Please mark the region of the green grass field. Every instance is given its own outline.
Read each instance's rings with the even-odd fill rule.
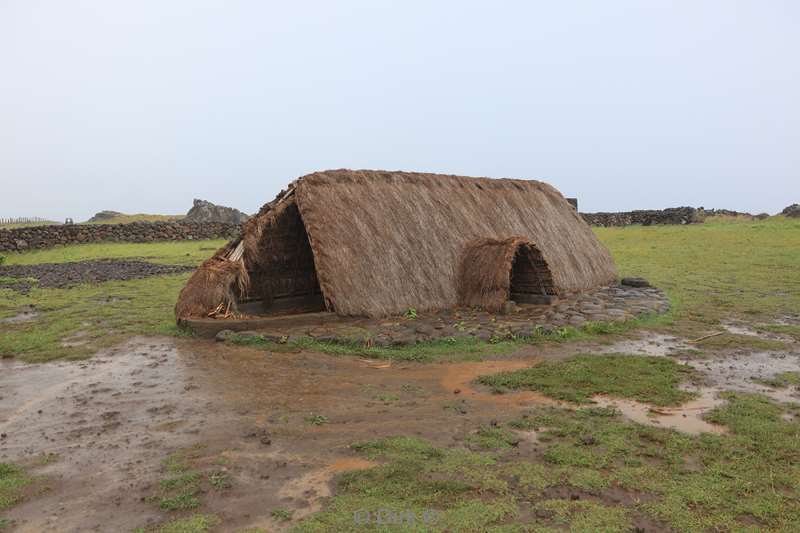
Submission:
[[[377,467],[340,475],[336,494],[323,511],[296,526],[294,532],[367,531],[352,518],[360,509],[384,509],[424,528],[400,527],[396,531],[541,532],[629,532],[646,525],[656,531],[706,532],[711,531],[796,531],[800,520],[800,464],[797,460],[800,423],[786,420],[785,415],[798,413],[798,406],[782,406],[755,395],[729,394],[728,403],[712,411],[709,418],[729,428],[730,435],[691,435],[627,422],[612,409],[591,407],[575,411],[542,407],[527,412],[502,426],[478,428],[465,447],[441,448],[415,437],[394,437],[352,445],[353,449],[380,463]],[[519,453],[511,430],[537,431],[542,448],[540,453]]]
[[[743,317],[752,322],[760,320],[767,321],[788,313],[797,313],[800,308],[800,220],[774,217],[761,222],[730,220],[712,221],[705,224],[685,226],[635,226],[620,228],[596,228],[597,235],[611,251],[621,276],[643,276],[669,293],[676,306],[676,317],[680,327],[689,328],[718,323],[721,319]]]
[[[0,224],[0,229],[14,229],[30,227],[61,224],[59,222],[51,221],[36,221],[38,222],[18,223],[12,223]]]
[[[143,334],[181,334],[175,324],[173,309],[177,295],[190,273],[134,280],[109,282],[93,285],[87,284],[64,289],[33,288],[28,296],[4,287],[0,277],[0,319],[14,316],[23,306],[34,306],[39,315],[34,321],[2,324],[3,334],[0,338],[0,354],[9,354],[31,362],[38,362],[61,358],[70,359],[87,357],[97,350],[117,343],[132,335]],[[155,263],[186,265],[197,265],[225,243],[220,240],[207,241],[189,241],[137,244],[127,243],[91,244],[56,248],[9,255],[7,264],[55,263],[88,259],[111,258],[142,258]]]
[[[643,276],[667,291],[675,307],[669,321],[661,320],[661,326],[688,336],[707,330],[726,318],[743,317],[760,327],[781,327],[770,322],[784,314],[796,312],[800,307],[800,222],[777,217],[763,222],[718,221],[700,225],[609,228],[596,228],[597,234],[613,253],[621,275]],[[0,319],[14,316],[21,307],[32,304],[40,314],[35,322],[2,325],[6,331],[0,340],[0,352],[33,361],[40,361],[63,357],[85,357],[94,350],[134,334],[175,333],[172,309],[178,293],[188,274],[63,289],[35,289],[26,297],[0,285]],[[105,243],[71,246],[7,255],[6,264],[29,264],[105,258],[142,258],[156,263],[194,265],[208,257],[225,242],[216,240],[136,244],[130,243]],[[82,345],[63,347],[61,341],[81,334]],[[749,341],[733,336],[724,336],[715,343]]]
[[[94,222],[87,221],[80,223],[93,225],[100,224],[123,224],[137,222],[154,222],[177,221],[183,219],[186,215],[163,215],[141,214],[126,214],[115,217],[106,219]]]

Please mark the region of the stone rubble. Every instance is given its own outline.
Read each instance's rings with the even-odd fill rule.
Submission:
[[[531,337],[541,335],[558,334],[560,329],[569,326],[578,328],[592,322],[615,323],[628,321],[647,316],[666,313],[670,307],[669,300],[661,290],[648,285],[635,287],[619,284],[563,298],[552,306],[511,304],[503,307],[507,314],[492,314],[480,309],[460,308],[432,313],[418,312],[415,320],[399,317],[389,317],[382,319],[349,319],[326,321],[324,325],[297,327],[285,326],[267,331],[247,331],[236,334],[246,336],[261,335],[264,339],[285,342],[302,337],[310,337],[322,342],[348,344],[363,344],[382,347],[411,345],[437,340],[474,338],[482,341],[493,342],[506,339]],[[228,340],[234,333],[228,330],[218,332],[217,340]]]

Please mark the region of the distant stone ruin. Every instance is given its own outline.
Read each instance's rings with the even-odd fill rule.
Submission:
[[[223,206],[219,206],[207,201],[199,199],[194,199],[193,206],[188,212],[183,221],[199,223],[200,222],[217,222],[229,224],[240,224],[246,221],[250,217],[237,209]]]
[[[87,221],[90,222],[100,222],[112,219],[119,217],[124,216],[124,213],[114,211],[110,210],[104,210],[97,213]]]
[[[783,215],[792,218],[800,218],[800,204],[795,203],[785,208],[781,213]]]

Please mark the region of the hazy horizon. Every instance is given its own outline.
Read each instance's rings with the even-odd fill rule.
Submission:
[[[196,197],[252,213],[297,176],[332,168],[374,168],[544,180],[579,200],[582,211],[615,211],[683,206],[775,213],[800,199],[800,61],[799,4],[787,1],[615,2],[507,2],[493,5],[467,1],[215,2],[195,1],[116,3],[95,1],[7,1],[0,3],[0,217],[34,216],[81,221],[102,210],[158,214],[184,214]]]

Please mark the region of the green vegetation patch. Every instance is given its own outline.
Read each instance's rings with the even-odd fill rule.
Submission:
[[[125,281],[115,281],[98,284],[83,284],[64,289],[48,289],[33,287],[29,294],[25,295],[0,285],[0,319],[15,316],[20,308],[32,305],[38,313],[35,320],[3,324],[3,333],[0,337],[0,353],[14,356],[29,362],[41,362],[59,358],[70,359],[85,358],[98,350],[118,343],[130,336],[161,334],[178,335],[186,333],[176,327],[173,310],[178,293],[189,277],[188,273]],[[135,257],[168,264],[197,264],[212,253],[223,241],[188,241],[182,242],[138,244],[96,244],[65,247],[10,255],[7,262],[14,264],[27,264],[41,262],[57,262],[108,257]]]
[[[8,509],[21,502],[37,495],[47,490],[47,487],[43,478],[30,475],[25,469],[15,464],[0,462],[0,512]],[[0,531],[4,531],[12,528],[15,524],[14,520],[0,516]]]
[[[173,222],[182,220],[186,215],[165,215],[143,214],[121,214],[118,216],[95,221],[87,221],[80,224],[85,225],[122,224],[126,224],[138,222]]]
[[[34,250],[18,253],[8,253],[6,262],[10,265],[27,265],[45,263],[59,263],[103,259],[142,259],[153,263],[181,265],[198,265],[213,254],[216,250],[222,247],[227,241],[220,239],[213,240],[171,241],[144,243],[118,243],[110,242],[63,246],[39,250]]]
[[[446,339],[422,343],[410,346],[382,347],[369,346],[365,341],[341,342],[334,343],[317,341],[309,337],[305,337],[285,343],[277,343],[260,336],[243,336],[233,335],[230,340],[234,344],[268,349],[277,352],[315,351],[332,355],[356,355],[376,359],[425,362],[440,361],[476,360],[488,355],[508,353],[518,347],[520,343],[510,340],[494,343],[485,343],[473,338]]]
[[[286,352],[315,351],[332,355],[355,355],[376,359],[425,362],[479,360],[486,356],[507,354],[524,345],[548,342],[563,342],[589,339],[595,336],[626,331],[643,323],[632,320],[630,324],[614,324],[588,323],[587,329],[568,327],[545,330],[541,328],[536,329],[531,337],[519,338],[511,337],[484,342],[472,337],[447,338],[418,343],[414,345],[381,347],[371,345],[366,331],[362,333],[363,338],[340,342],[318,341],[310,337],[301,337],[290,341],[276,342],[262,335],[232,335],[228,341],[238,345],[269,349],[275,352]]]
[[[800,372],[794,372],[790,371],[777,374],[771,378],[755,380],[758,382],[773,388],[786,388],[792,386],[800,386]]]
[[[671,359],[642,356],[611,354],[607,355],[579,355],[564,361],[546,361],[530,368],[479,377],[478,382],[494,388],[518,390],[522,389],[538,391],[553,398],[578,403],[590,403],[593,395],[602,394],[632,399],[661,406],[678,405],[692,398],[693,394],[678,387],[681,382],[692,375],[693,370],[689,367],[678,363]]]
[[[707,415],[710,421],[727,426],[729,434],[690,435],[667,429],[641,425],[624,419],[613,407],[589,407],[576,410],[542,406],[504,424],[480,428],[466,437],[466,447],[443,448],[420,438],[398,436],[355,444],[351,448],[379,464],[369,469],[342,473],[336,480],[337,490],[322,511],[295,524],[294,532],[353,531],[560,531],[630,531],[638,527],[691,532],[722,531],[793,531],[800,520],[800,423],[786,414],[800,415],[799,405],[778,404],[760,395],[727,393],[724,404]],[[537,447],[514,446],[514,431],[535,431]]]
[[[568,526],[571,532],[592,533],[601,531],[605,533],[622,533],[631,531],[630,510],[623,507],[602,505],[591,501],[577,501],[561,499],[548,499],[535,504],[534,508],[537,516],[550,517],[557,524]]]
[[[697,343],[697,345],[707,349],[748,349],[756,351],[781,351],[790,348],[786,343],[778,340],[766,339],[751,335],[743,335],[739,334],[725,333],[725,334],[714,336]]]
[[[788,313],[800,308],[800,253],[800,219],[772,218],[764,221],[743,223],[724,220],[711,220],[703,224],[660,226],[633,226],[617,228],[593,228],[596,234],[612,253],[621,276],[641,276],[668,292],[675,309],[675,327],[685,334],[694,329],[700,334],[710,325],[732,316],[747,317],[759,316],[770,317]]]
[[[157,504],[160,509],[166,511],[184,511],[196,509],[202,505],[201,495],[212,489],[218,491],[226,490],[233,486],[228,472],[224,470],[203,471],[196,466],[203,454],[203,446],[195,446],[174,452],[162,461],[164,476],[160,479],[157,492],[148,498],[149,502]]]
[[[499,427],[492,427],[482,426],[473,434],[469,436],[467,440],[468,444],[480,449],[493,450],[509,448],[517,445],[520,440],[517,436],[505,428]]]
[[[438,448],[423,440],[409,437],[397,437],[353,445],[355,449],[374,459],[380,458],[388,463],[365,470],[344,473],[338,479],[338,493],[330,502],[327,509],[301,522],[292,530],[298,532],[324,532],[330,531],[353,532],[386,529],[388,524],[381,526],[377,520],[387,520],[395,523],[393,529],[409,531],[485,531],[518,514],[517,505],[508,493],[508,486],[491,468],[496,462],[492,456],[462,449],[451,450]]]
[[[0,463],[0,510],[7,509],[24,499],[26,493],[26,489],[34,482],[34,478],[29,475],[20,467],[16,465],[8,463]]]
[[[271,516],[276,519],[282,521],[290,521],[293,515],[293,511],[287,509],[279,508],[277,509],[273,509],[270,513]]]
[[[756,331],[775,333],[792,337],[795,341],[800,341],[800,325],[794,324],[764,324],[755,326]]]

